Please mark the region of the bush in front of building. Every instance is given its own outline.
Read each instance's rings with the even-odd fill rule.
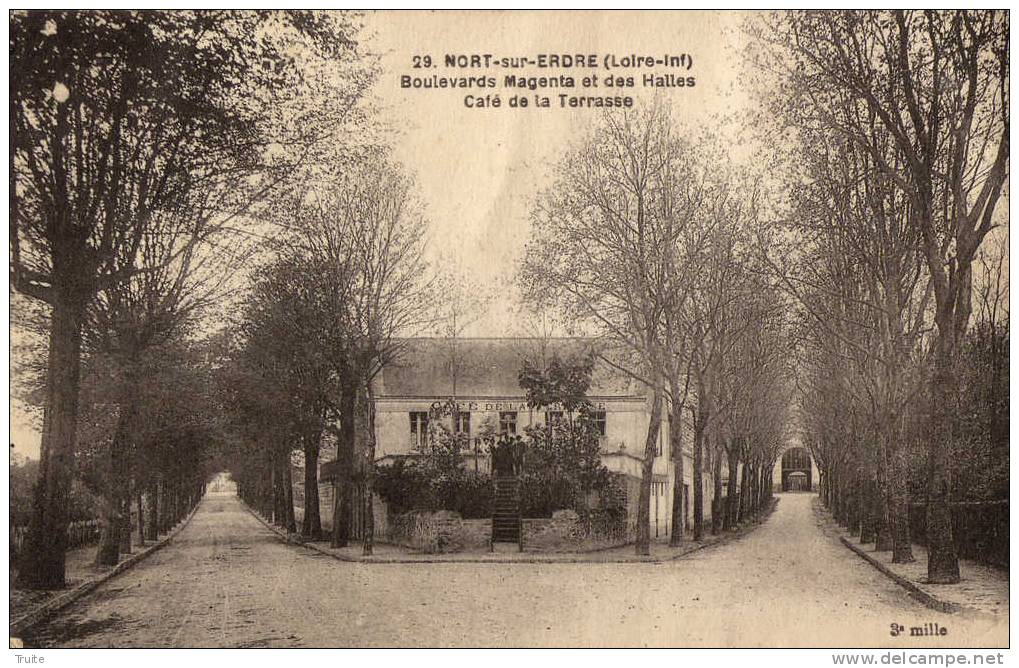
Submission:
[[[549,471],[538,470],[523,473],[520,478],[521,515],[527,518],[551,518],[556,510],[575,510],[581,503],[582,494],[577,480]]]
[[[583,515],[596,508],[610,506],[609,501],[618,495],[612,494],[612,476],[602,462],[600,454],[600,435],[586,407],[582,407],[575,415],[571,413],[555,421],[528,429],[521,482],[522,513],[526,517],[551,517],[556,510],[573,510]]]
[[[467,470],[458,470],[432,480],[432,487],[436,509],[457,511],[463,519],[478,519],[491,517],[494,491],[491,477],[486,473]]]
[[[374,488],[393,514],[400,514],[415,511],[431,511],[446,510],[458,512],[465,520],[491,517],[493,491],[491,477],[486,473],[460,469],[437,471],[425,462],[398,461],[390,466],[380,466],[376,468]]]
[[[376,465],[373,485],[374,490],[387,505],[389,513],[401,514],[433,505],[429,479],[422,467],[411,461],[399,460],[391,465]]]

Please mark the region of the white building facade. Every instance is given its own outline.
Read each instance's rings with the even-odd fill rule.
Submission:
[[[533,364],[556,355],[566,359],[586,353],[591,343],[582,339],[522,339],[512,338],[426,339],[409,339],[401,356],[377,377],[375,387],[376,462],[388,465],[401,458],[413,458],[425,434],[428,414],[433,405],[455,399],[461,410],[460,427],[478,447],[466,457],[468,465],[487,471],[491,467],[485,449],[479,445],[481,433],[524,433],[527,427],[545,424],[559,408],[543,410],[529,408],[518,378],[527,360]],[[627,506],[635,521],[637,491],[642,474],[643,451],[650,417],[650,401],[642,384],[607,364],[596,362],[588,395],[602,438],[602,461],[608,470],[627,476]],[[649,525],[652,539],[667,540],[671,530],[674,470],[669,450],[668,420],[664,419],[658,438],[652,476]],[[692,442],[690,426],[684,423],[684,489],[687,525],[692,521]],[[703,479],[706,518],[710,516],[712,481],[709,469]]]

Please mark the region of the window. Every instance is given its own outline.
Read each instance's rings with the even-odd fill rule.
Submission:
[[[517,411],[514,411],[499,412],[499,431],[503,434],[516,434]]]
[[[455,423],[455,432],[469,435],[471,431],[471,415],[469,411],[459,411]]]
[[[655,449],[654,456],[658,457],[662,456],[663,452],[664,430],[664,424],[662,429],[660,428],[655,444]]]
[[[591,411],[591,419],[597,431],[600,436],[606,436],[606,411]]]
[[[563,421],[563,411],[557,410],[550,410],[546,412],[546,423],[550,425]]]
[[[409,413],[411,441],[414,445],[421,445],[425,440],[428,427],[428,412],[413,411]]]

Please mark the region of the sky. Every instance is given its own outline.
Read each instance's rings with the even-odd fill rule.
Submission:
[[[571,74],[577,79],[592,73],[605,77],[606,69],[541,69],[531,66],[516,70],[446,68],[445,55],[488,54],[536,59],[539,54],[613,54],[619,57],[689,53],[694,65],[689,71],[658,67],[610,72],[637,77],[636,87],[626,90],[637,101],[650,101],[657,91],[673,108],[674,117],[696,131],[713,123],[713,117],[740,108],[748,99],[738,87],[742,16],[734,12],[504,12],[378,12],[366,16],[367,48],[381,56],[382,73],[374,91],[385,119],[397,129],[396,156],[417,178],[418,190],[431,225],[433,253],[451,254],[477,282],[490,286],[498,295],[491,309],[465,333],[486,336],[526,334],[515,312],[513,273],[529,236],[529,215],[534,199],[547,182],[549,170],[570,143],[577,140],[601,116],[597,109],[561,109],[554,96],[552,109],[509,109],[502,83],[505,74],[532,76]],[[466,108],[462,91],[400,88],[401,76],[432,76],[496,76],[504,106],[497,109]],[[672,72],[696,77],[694,88],[642,88],[639,78],[646,73],[663,74]],[[431,56],[436,66],[429,70],[412,68],[414,56]],[[550,91],[583,94],[579,89]],[[613,89],[600,88],[599,94],[608,94]]]

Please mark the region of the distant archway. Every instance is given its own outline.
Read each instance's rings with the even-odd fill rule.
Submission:
[[[812,491],[812,475],[810,455],[803,447],[794,447],[787,450],[782,457],[782,491]]]

